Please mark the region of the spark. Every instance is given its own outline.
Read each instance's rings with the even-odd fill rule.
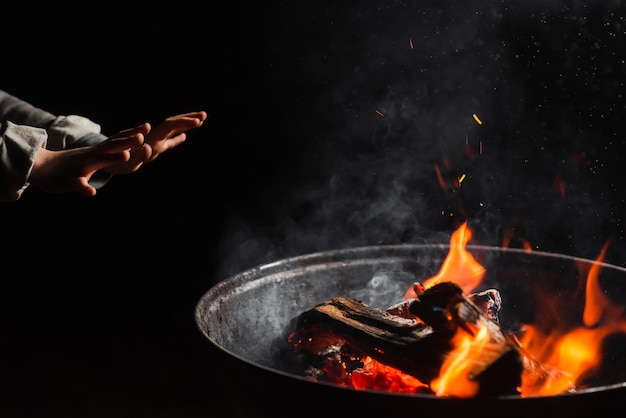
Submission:
[[[482,122],[477,115],[478,114],[473,113],[472,115],[475,121],[480,125],[482,125]]]
[[[459,185],[461,184],[466,177],[466,174],[462,174],[460,178],[458,179]]]
[[[410,37],[409,40],[410,49],[413,49],[414,47],[412,37]]]
[[[384,117],[386,116],[381,112],[382,111],[376,110],[376,111],[376,112],[379,116]]]
[[[483,153],[483,143],[482,139],[479,143],[479,155],[482,155]]]

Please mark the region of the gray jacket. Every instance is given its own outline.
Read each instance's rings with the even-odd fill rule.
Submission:
[[[52,114],[5,92],[0,89],[0,201],[14,201],[18,199],[29,185],[28,181],[38,150],[44,147],[50,150],[59,150],[99,143],[105,140],[106,136],[101,133],[101,127],[87,118],[75,115],[61,116]],[[94,187],[101,187],[109,177],[92,176]]]

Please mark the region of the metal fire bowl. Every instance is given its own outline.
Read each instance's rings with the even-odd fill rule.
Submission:
[[[361,391],[332,384],[315,382],[289,372],[276,358],[276,341],[284,335],[292,319],[319,303],[337,296],[355,297],[372,307],[386,308],[402,300],[404,293],[414,281],[425,280],[438,272],[449,250],[449,245],[397,245],[364,247],[316,253],[282,260],[245,271],[223,280],[206,292],[196,306],[195,317],[200,330],[208,340],[208,356],[214,364],[215,375],[224,391],[215,409],[231,416],[254,417],[389,417],[418,416],[457,417],[487,414],[529,418],[531,413],[557,413],[562,417],[589,416],[600,412],[605,416],[621,414],[626,404],[626,379],[602,382],[574,393],[523,398],[512,396],[488,398],[453,399],[420,394],[404,394],[379,391]],[[581,321],[585,297],[573,297],[584,293],[586,279],[592,265],[600,267],[599,278],[605,294],[617,305],[626,305],[626,269],[617,266],[564,255],[494,247],[469,245],[465,248],[487,269],[481,288],[497,288],[502,295],[501,326],[513,329],[519,322],[540,324],[543,318],[536,316],[541,304],[555,303],[560,321]],[[615,376],[626,376],[626,355],[613,350],[606,356],[603,368]]]

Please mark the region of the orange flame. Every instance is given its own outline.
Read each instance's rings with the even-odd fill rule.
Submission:
[[[536,359],[542,364],[543,370],[539,370],[531,364],[526,365],[522,378],[521,395],[525,397],[541,395],[546,396],[564,393],[575,388],[577,380],[587,372],[598,366],[601,360],[599,353],[602,339],[613,330],[607,327],[592,329],[580,327],[565,333],[553,332],[548,335],[544,335],[533,326],[527,325],[520,343]]]
[[[585,385],[585,379],[591,376],[603,363],[602,345],[606,337],[616,333],[626,333],[626,308],[611,301],[605,294],[600,281],[600,274],[609,244],[608,240],[598,257],[588,270],[585,283],[584,308],[582,316],[578,308],[574,310],[576,317],[581,316],[580,320],[566,323],[560,320],[561,314],[568,311],[567,307],[557,306],[554,299],[546,299],[539,307],[543,325],[533,324],[523,324],[519,337],[510,337],[518,342],[517,348],[524,366],[518,391],[521,397],[550,396],[576,390]],[[384,389],[397,392],[415,392],[430,390],[438,396],[471,397],[478,393],[480,383],[474,378],[483,366],[501,355],[501,343],[491,340],[487,319],[480,317],[472,324],[473,334],[459,327],[451,341],[453,347],[444,360],[439,373],[428,385],[398,370],[369,358],[363,359],[363,367],[352,372],[350,385],[358,389]],[[465,294],[470,294],[480,283],[486,270],[465,247],[473,235],[465,221],[451,236],[449,251],[438,273],[421,283],[417,283],[406,292],[405,298],[417,297],[416,290],[419,284],[423,290],[444,281],[456,283]],[[576,292],[573,299],[581,297],[580,293]],[[530,245],[523,246],[530,252]]]
[[[441,369],[439,376],[431,382],[431,388],[437,396],[473,397],[477,394],[479,387],[478,382],[471,379],[472,374],[472,370],[478,362],[484,361],[485,353],[485,349],[489,344],[491,340],[487,326],[483,323],[479,327],[474,337],[459,328],[451,341],[454,348],[446,357]]]
[[[601,346],[605,337],[616,332],[626,332],[626,321],[624,321],[624,308],[611,302],[604,294],[599,282],[599,275],[609,242],[607,241],[595,263],[590,268],[586,281],[585,304],[582,321],[585,326],[578,326],[566,331],[555,330],[544,332],[531,325],[526,325],[520,341],[526,352],[530,354],[530,359],[535,359],[546,367],[539,373],[532,367],[526,367],[522,379],[521,396],[550,395],[562,393],[575,388],[576,384],[590,372],[601,364],[602,358]]]
[[[565,329],[554,320],[553,329],[543,330],[527,323],[519,340],[521,353],[525,366],[519,391],[522,397],[541,395],[546,396],[558,394],[573,390],[582,379],[602,363],[601,345],[605,337],[615,332],[626,332],[626,321],[619,318],[624,318],[624,307],[612,303],[605,295],[600,285],[599,275],[608,246],[608,241],[587,274],[584,311],[581,319],[584,326],[568,325]],[[479,391],[478,383],[471,378],[471,370],[489,352],[490,336],[487,327],[479,322],[473,336],[459,329],[452,340],[453,348],[442,365],[439,376],[431,382],[431,389],[439,396],[472,397]],[[466,221],[452,234],[449,251],[438,274],[422,282],[423,289],[444,281],[454,282],[460,286],[464,293],[468,294],[478,286],[486,270],[466,249],[466,245],[473,236]],[[546,315],[558,315],[559,307],[552,309],[543,310]],[[418,297],[413,288],[406,292],[405,297]],[[530,252],[530,246],[526,242],[525,248]]]
[[[589,327],[596,325],[600,320],[603,314],[610,309],[610,300],[603,294],[598,278],[601,265],[597,263],[591,267],[588,277],[586,288],[586,303],[583,318],[584,324]],[[599,256],[596,261],[601,262],[604,258],[609,246],[609,240],[603,247]]]
[[[487,325],[478,320],[476,331],[473,336],[459,328],[451,341],[454,348],[450,351],[442,365],[439,376],[431,382],[431,389],[439,396],[473,397],[478,391],[479,386],[477,381],[472,380],[472,371],[476,366],[477,362],[484,361],[486,348],[492,342]],[[486,270],[472,255],[465,247],[472,237],[472,233],[466,221],[451,235],[449,251],[438,274],[424,281],[422,285],[424,289],[431,287],[441,282],[448,281],[459,285],[463,292],[468,294],[479,286]],[[417,297],[414,285],[405,293],[405,298]]]
[[[468,294],[480,284],[485,272],[485,268],[478,262],[474,258],[466,249],[466,244],[472,237],[472,233],[465,221],[451,236],[449,253],[446,257],[438,274],[428,279],[423,282],[424,288],[428,288],[438,283],[445,281],[449,281],[458,284],[464,293]]]

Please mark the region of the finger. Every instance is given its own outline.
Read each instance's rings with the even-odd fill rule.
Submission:
[[[176,117],[178,118],[169,119],[165,121],[156,128],[158,129],[167,130],[177,132],[183,131],[191,129],[196,128],[202,125],[203,121],[201,119],[193,117]]]
[[[79,184],[77,190],[79,193],[87,197],[90,197],[95,196],[96,192],[97,192],[95,188],[89,184],[87,178],[83,177],[79,179]]]
[[[136,133],[130,136],[118,138],[112,137],[98,145],[97,150],[98,152],[111,153],[115,153],[127,150],[136,149],[140,148],[144,142],[144,135],[140,133]]]
[[[179,118],[177,117],[186,118],[191,118],[198,119],[201,121],[203,121],[207,119],[208,115],[206,111],[194,111],[196,112],[191,112],[178,115],[171,117],[174,118]]]
[[[147,160],[151,157],[153,153],[153,149],[152,148],[149,144],[145,143],[144,143],[143,147],[137,152],[139,154],[139,158],[142,162]]]
[[[149,144],[145,143],[140,149],[134,150],[131,152],[131,156],[127,164],[125,164],[130,172],[134,172],[145,162],[151,161],[152,159],[156,158],[156,155],[153,156],[153,149]]]
[[[166,119],[158,126],[162,128],[168,127],[168,129],[175,130],[185,130],[195,128],[201,126],[207,117],[207,113],[203,111],[199,112],[194,112],[173,116]]]
[[[169,140],[165,143],[166,145],[166,149],[170,149],[175,147],[181,144],[186,141],[187,136],[184,132],[176,135],[168,139]]]
[[[173,137],[169,138],[165,140],[155,141],[152,145],[152,155],[148,161],[153,161],[158,155],[176,147],[185,142],[187,137],[185,133],[181,133]]]
[[[171,140],[174,136],[179,135],[187,131],[201,126],[202,122],[196,118],[184,118],[182,119],[176,119],[168,120],[159,125],[146,136],[146,141],[152,144],[154,144],[159,141],[167,140]]]
[[[149,133],[151,129],[151,125],[148,123],[144,123],[134,127],[123,130],[109,137],[110,138],[118,138],[131,136],[136,134],[140,134],[145,135]]]
[[[116,152],[111,152],[95,153],[89,156],[88,165],[86,168],[86,172],[100,170],[110,166],[125,163],[130,160],[131,156],[131,152],[127,150]]]

